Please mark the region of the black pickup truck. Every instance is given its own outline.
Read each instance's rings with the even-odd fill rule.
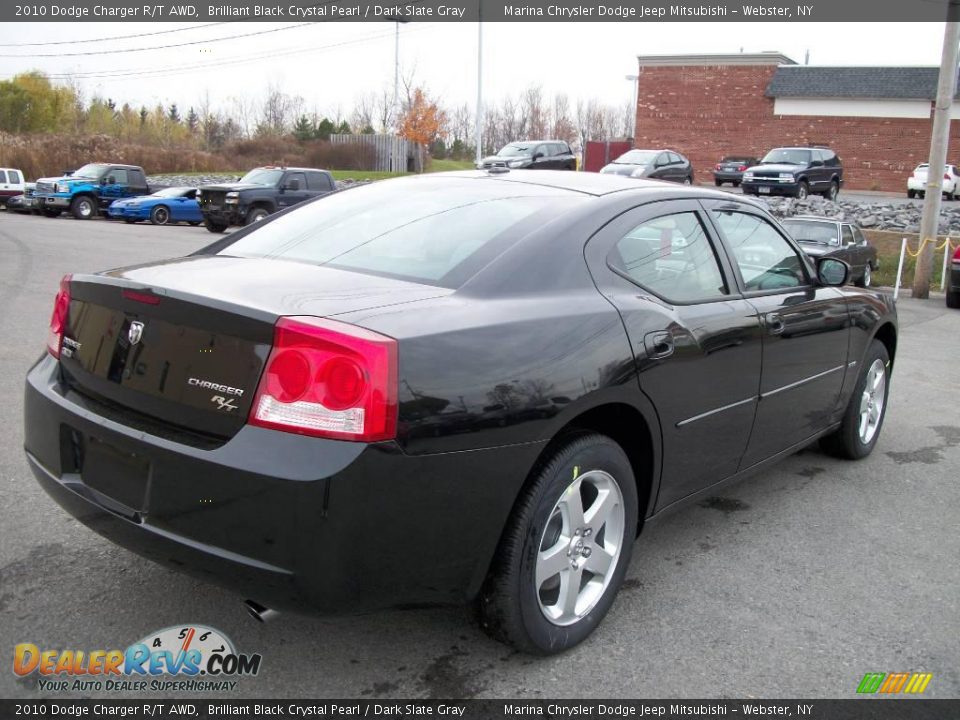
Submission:
[[[206,228],[211,232],[223,232],[231,225],[248,225],[263,219],[273,213],[312,198],[334,191],[336,187],[333,177],[328,171],[310,168],[260,167],[250,171],[235,183],[204,186],[200,188],[197,197]]]

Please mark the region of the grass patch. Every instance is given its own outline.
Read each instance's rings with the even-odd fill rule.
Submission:
[[[919,235],[914,233],[869,230],[863,229],[864,234],[872,245],[877,248],[880,267],[873,275],[873,284],[893,287],[895,283],[902,238],[908,238],[908,250],[916,254],[919,244]],[[941,282],[943,262],[943,250],[935,250],[933,261],[933,270],[931,280],[931,289],[939,291]],[[908,253],[905,258],[900,287],[911,287],[913,282],[917,260]],[[960,238],[951,238],[951,254],[960,242]],[[940,236],[936,244],[937,248],[945,240],[946,236]]]
[[[413,173],[378,171],[335,170],[328,170],[335,180],[375,181],[408,175]],[[441,160],[433,159],[427,173],[475,169],[472,161]],[[176,175],[186,177],[231,176],[240,177],[244,175],[245,171],[192,172],[156,173],[162,175]]]
[[[450,171],[471,170],[475,169],[474,161],[468,160],[433,159],[427,172],[443,172]]]

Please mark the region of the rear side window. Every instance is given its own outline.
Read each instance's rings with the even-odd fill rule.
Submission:
[[[1,170],[0,171],[0,183],[7,183],[7,176],[5,171]]]
[[[721,298],[727,294],[727,288],[711,244],[696,214],[691,211],[663,216],[640,224],[625,235],[619,242],[608,259],[611,265],[639,285],[670,301],[677,302],[693,302]]]
[[[570,208],[572,203],[587,201],[580,193],[540,186],[472,180],[460,181],[413,178],[381,182],[327,195],[292,212],[278,216],[220,251],[220,255],[279,258],[456,288],[509,246],[543,223]]]
[[[129,183],[134,186],[141,187],[146,187],[146,182],[145,178],[143,174],[140,170],[129,170],[128,173],[129,179]]]
[[[848,225],[844,225],[842,228],[842,244],[846,245],[854,242],[854,238],[852,228]]]
[[[333,190],[333,185],[329,176],[323,173],[317,172],[306,172],[307,182],[307,188],[311,190]]]
[[[21,182],[20,176],[18,172],[14,170],[9,170],[9,182],[12,183],[17,184]]]
[[[669,155],[669,159],[671,164],[675,164],[682,163],[683,159],[676,153],[670,152]]]

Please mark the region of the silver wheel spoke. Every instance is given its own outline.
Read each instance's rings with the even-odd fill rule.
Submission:
[[[615,554],[608,552],[603,546],[595,546],[592,553],[587,560],[585,566],[587,570],[597,575],[605,576],[611,571],[616,559]]]
[[[569,543],[569,537],[561,536],[556,544],[547,550],[540,552],[536,568],[536,584],[538,591],[546,581],[570,567],[570,560],[567,554]]]
[[[561,575],[561,580],[559,602],[559,608],[562,618],[577,619],[576,606],[580,593],[580,588],[582,577],[582,568],[575,569],[571,569]]]
[[[575,481],[568,488],[560,500],[561,510],[564,522],[564,529],[571,536],[575,529],[581,528],[584,524],[584,513],[581,495],[580,494],[580,481]]]
[[[600,490],[598,496],[584,514],[584,524],[588,527],[592,529],[595,535],[606,522],[610,514],[618,502],[617,498],[609,488],[604,490]]]

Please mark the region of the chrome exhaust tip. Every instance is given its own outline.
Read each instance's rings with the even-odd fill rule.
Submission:
[[[244,600],[244,606],[250,616],[260,623],[266,623],[276,618],[280,613],[275,610],[267,608],[252,600]]]

